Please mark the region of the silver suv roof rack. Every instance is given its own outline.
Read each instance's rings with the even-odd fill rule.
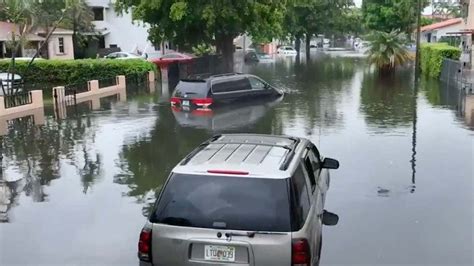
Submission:
[[[200,145],[187,156],[183,160],[180,165],[185,165],[198,153],[207,146],[212,143],[221,144],[226,144],[251,145],[262,146],[277,147],[282,148],[288,150],[288,152],[285,157],[279,169],[283,171],[286,170],[294,157],[296,148],[300,141],[300,138],[288,137],[279,137],[294,141],[289,145],[283,145],[271,143],[255,142],[246,141],[242,141],[228,140],[230,141],[223,140],[219,140],[223,135],[216,135]],[[276,135],[275,138],[279,138]]]

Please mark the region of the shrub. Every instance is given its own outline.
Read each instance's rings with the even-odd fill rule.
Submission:
[[[428,76],[435,78],[439,78],[441,71],[442,65],[445,58],[449,59],[458,60],[461,54],[461,50],[458,48],[449,45],[445,43],[432,43],[428,44],[423,44],[421,47],[421,68],[423,73]]]
[[[25,61],[17,61],[15,72],[23,77],[26,84],[31,83],[40,83],[64,85],[74,83],[85,82],[89,80],[100,79],[121,75],[136,77],[142,76],[149,71],[156,71],[156,66],[152,63],[139,59],[122,60],[100,59],[85,59],[81,60],[39,60],[34,62],[28,71],[26,71],[29,62]],[[10,60],[0,60],[0,72],[7,72],[10,66]]]

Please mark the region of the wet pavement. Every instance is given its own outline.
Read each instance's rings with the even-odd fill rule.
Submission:
[[[44,125],[35,126],[32,117],[0,122],[8,126],[7,135],[2,137],[3,161],[0,187],[0,265],[137,265],[136,251],[139,232],[168,173],[178,161],[200,143],[214,134],[224,132],[248,132],[295,135],[310,138],[326,156],[339,159],[342,168],[333,172],[326,208],[340,216],[339,225],[324,228],[322,265],[473,265],[473,204],[474,96],[464,94],[431,80],[422,80],[416,89],[411,69],[401,70],[392,76],[380,77],[363,63],[363,59],[319,55],[311,63],[296,62],[292,59],[277,59],[275,63],[240,66],[239,71],[254,73],[288,93],[280,102],[261,102],[206,112],[184,113],[171,109],[166,98],[170,96],[159,87],[156,93],[148,93],[145,89],[129,91],[125,102],[112,97],[103,100],[91,110],[91,103],[68,108],[67,119],[56,120],[50,107],[46,111]]]

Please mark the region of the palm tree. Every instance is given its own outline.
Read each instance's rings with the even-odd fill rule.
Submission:
[[[395,69],[396,67],[404,64],[410,60],[409,54],[407,49],[405,45],[405,39],[404,34],[398,31],[386,32],[378,31],[371,34],[368,39],[371,43],[371,47],[367,52],[368,56],[368,60],[371,64],[375,64],[381,72],[389,72]]]

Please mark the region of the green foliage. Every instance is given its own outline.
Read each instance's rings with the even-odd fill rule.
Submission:
[[[192,48],[193,54],[197,56],[209,55],[215,53],[215,51],[212,46],[208,44],[203,43],[197,45]]]
[[[431,43],[427,44],[423,44],[421,47],[421,68],[423,73],[428,76],[435,78],[439,78],[441,71],[443,60],[446,58],[455,60],[459,60],[461,54],[461,50],[459,48],[451,46],[445,43]]]
[[[445,18],[457,18],[462,17],[462,5],[453,0],[453,3],[449,2],[439,2],[433,3],[433,13]]]
[[[367,39],[371,42],[371,46],[368,52],[368,59],[371,64],[375,64],[380,70],[388,71],[393,70],[397,66],[405,64],[409,60],[409,56],[408,51],[405,45],[406,41],[402,33],[395,31],[388,33],[381,31],[373,32]]]
[[[132,15],[135,20],[139,20],[151,24],[151,39],[155,42],[166,40],[171,40],[182,48],[190,48],[200,43],[216,44],[219,49],[221,36],[228,36],[232,39],[240,34],[247,32],[260,38],[270,39],[281,32],[281,24],[285,12],[287,0],[274,1],[262,0],[243,1],[221,0],[163,0],[159,1],[139,0],[116,0],[116,7],[119,11],[126,12],[131,9]]]
[[[353,0],[336,0],[332,1],[322,0],[309,0],[307,1],[294,1],[289,6],[285,15],[283,26],[283,38],[290,36],[302,37],[305,34],[313,35],[314,34],[323,34],[327,35],[347,33],[361,33],[361,14],[359,10],[353,6]]]
[[[89,80],[98,79],[120,75],[142,76],[149,71],[156,71],[156,66],[152,63],[141,59],[133,60],[118,60],[96,59],[85,59],[81,60],[41,60],[35,61],[27,72],[28,62],[22,61],[16,63],[17,73],[23,77],[27,83],[43,83],[63,85],[73,83],[84,82]],[[6,71],[10,64],[10,60],[0,60],[0,72]]]
[[[365,26],[370,30],[390,32],[394,30],[399,30],[408,34],[412,33],[414,28],[417,17],[417,1],[411,0],[363,0],[362,10]],[[423,0],[423,7],[426,7],[430,2],[426,0]]]
[[[421,19],[421,26],[425,26],[430,25],[436,22],[435,21],[435,20],[431,18],[423,17]]]
[[[461,36],[442,36],[439,40],[438,42],[442,43],[446,43],[450,45],[455,47],[459,47],[461,43],[462,39]]]

